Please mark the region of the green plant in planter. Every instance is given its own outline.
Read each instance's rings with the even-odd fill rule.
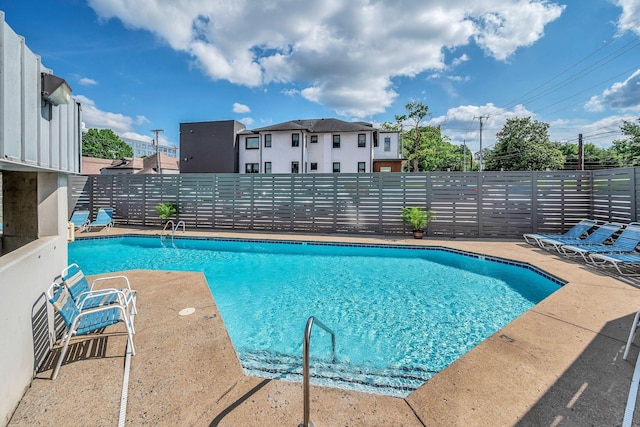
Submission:
[[[418,238],[422,237],[423,228],[425,227],[427,223],[435,217],[433,210],[427,210],[417,207],[403,207],[401,214],[401,219],[404,223],[413,226],[414,236]]]
[[[160,218],[165,221],[169,219],[173,216],[179,213],[178,207],[175,203],[171,202],[166,202],[158,204],[154,207],[158,213]]]

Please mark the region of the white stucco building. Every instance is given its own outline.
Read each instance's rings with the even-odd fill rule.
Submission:
[[[239,173],[366,173],[384,171],[400,171],[402,161],[399,149],[397,132],[380,132],[369,123],[357,122],[347,122],[330,118],[323,119],[295,120],[253,130],[245,130],[239,133],[238,152]],[[382,134],[382,147],[379,139]]]

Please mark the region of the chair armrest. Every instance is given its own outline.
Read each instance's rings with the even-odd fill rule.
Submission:
[[[104,296],[113,295],[117,295],[118,301],[120,305],[127,306],[128,302],[127,296],[123,290],[115,289],[111,288],[99,289],[101,290],[89,291],[83,292],[79,294],[77,299],[82,302],[78,303],[79,311],[88,310],[92,310],[94,309],[84,309],[83,307],[85,302],[90,298],[94,298]],[[131,292],[128,293],[131,294]]]
[[[129,280],[126,276],[121,275],[119,276],[115,276],[103,277],[95,279],[92,283],[90,289],[93,290],[94,286],[97,282],[107,281],[114,280],[124,280],[129,291],[132,291]]]

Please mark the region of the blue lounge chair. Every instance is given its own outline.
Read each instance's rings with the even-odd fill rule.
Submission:
[[[112,228],[114,224],[113,219],[113,208],[100,208],[97,214],[96,219],[87,226],[87,230],[89,230],[93,227],[103,227],[106,229]]]
[[[567,256],[581,256],[585,262],[592,264],[592,259],[589,255],[599,253],[613,253],[624,254],[633,253],[640,242],[640,223],[629,223],[612,244],[598,244],[576,245],[563,245],[559,247],[559,252]]]
[[[583,239],[549,239],[545,238],[539,240],[539,244],[543,249],[554,250],[558,251],[561,246],[566,245],[578,245],[597,244],[601,244],[605,242],[623,227],[621,225],[611,224],[605,224],[601,226],[598,226],[593,232]]]
[[[125,308],[118,304],[106,305],[90,309],[81,310],[70,295],[67,287],[55,281],[47,291],[47,297],[49,301],[62,318],[66,327],[65,335],[63,337],[64,345],[51,378],[54,381],[65,357],[71,337],[75,335],[83,335],[94,332],[100,331],[108,326],[115,324],[121,321],[125,324],[127,330],[129,347],[132,355],[135,355],[135,349],[133,341],[133,330]]]
[[[640,272],[637,273],[629,272],[629,269],[640,269],[640,253],[634,252],[632,253],[620,253],[604,254],[594,253],[589,255],[593,265],[604,268],[610,267],[615,268],[620,275],[625,276],[640,276]],[[625,267],[625,272],[620,268]]]
[[[95,279],[89,286],[87,278],[77,264],[74,263],[65,268],[61,274],[62,284],[66,286],[71,296],[81,310],[90,309],[104,305],[119,304],[125,307],[133,328],[133,318],[137,314],[136,303],[137,292],[131,289],[130,283],[127,277],[123,275],[103,277]],[[103,289],[96,289],[94,288],[97,283],[107,283],[112,286],[122,286]]]
[[[597,221],[584,219],[579,222],[566,232],[562,234],[523,234],[525,241],[530,244],[536,244],[540,246],[540,239],[577,239],[588,232],[592,228],[597,225]]]
[[[89,210],[78,210],[73,213],[69,221],[73,223],[76,231],[82,232],[86,229],[89,222]]]

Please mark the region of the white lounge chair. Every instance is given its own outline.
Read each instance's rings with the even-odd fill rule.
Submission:
[[[104,305],[119,304],[125,307],[133,328],[133,320],[137,312],[136,304],[137,292],[131,289],[130,281],[126,276],[122,275],[102,277],[93,280],[90,286],[86,277],[77,264],[73,263],[64,269],[61,274],[62,284],[67,287],[72,298],[81,309],[89,309]],[[95,285],[99,283],[102,285],[107,284],[110,288],[95,289]]]
[[[135,349],[133,341],[133,329],[130,323],[130,318],[125,308],[119,304],[104,305],[90,309],[81,309],[72,298],[67,287],[58,282],[54,282],[47,291],[47,296],[49,301],[64,321],[66,328],[66,332],[62,339],[64,344],[57,363],[52,374],[51,380],[55,380],[65,357],[71,337],[75,335],[83,335],[100,331],[108,326],[118,323],[122,321],[126,326],[128,337],[128,341],[132,355],[135,355]]]
[[[523,234],[523,237],[527,243],[540,245],[540,239],[577,239],[588,232],[592,228],[597,225],[597,221],[593,220],[583,219],[566,232],[559,234]]]
[[[539,239],[539,245],[544,249],[550,250],[552,249],[558,251],[561,246],[568,245],[603,244],[618,231],[623,227],[621,225],[611,224],[606,224],[599,226],[584,239],[551,239],[547,238]]]
[[[89,215],[90,215],[88,210],[77,210],[79,211],[74,211],[69,221],[74,225],[75,230],[79,232],[84,231],[89,223]]]
[[[604,268],[615,268],[620,275],[632,277],[635,276],[640,276],[640,271],[637,273],[628,272],[629,269],[635,268],[640,269],[640,253],[635,252],[631,253],[607,254],[594,253],[589,255],[593,265]],[[626,271],[624,273],[621,267]]]
[[[113,208],[100,208],[97,213],[96,218],[93,222],[89,223],[86,230],[90,230],[93,227],[103,227],[106,229],[112,228],[114,224],[113,217]]]
[[[612,244],[597,244],[575,245],[563,245],[559,247],[559,252],[569,257],[576,256],[581,256],[588,264],[593,264],[591,254],[611,254],[615,253],[620,254],[626,254],[633,253],[640,242],[640,223],[630,223],[625,227],[623,231]]]

